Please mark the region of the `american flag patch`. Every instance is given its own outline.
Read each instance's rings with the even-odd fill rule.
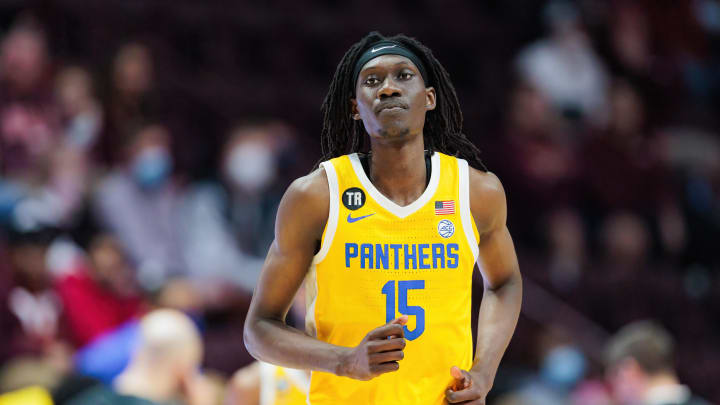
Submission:
[[[455,213],[455,200],[449,200],[447,201],[435,201],[435,215],[446,215]]]

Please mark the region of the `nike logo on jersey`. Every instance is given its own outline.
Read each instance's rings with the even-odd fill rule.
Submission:
[[[347,221],[349,223],[357,222],[358,221],[373,215],[375,214],[373,213],[370,214],[354,218],[350,216],[352,215],[350,214],[348,214]]]

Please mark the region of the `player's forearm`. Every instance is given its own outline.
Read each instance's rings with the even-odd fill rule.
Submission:
[[[340,365],[347,348],[326,343],[305,334],[297,329],[293,328],[278,320],[248,317],[244,331],[244,339],[246,347],[251,355],[257,359],[266,362],[286,367],[326,372],[336,374],[340,374]]]
[[[472,371],[478,373],[492,385],[501,360],[514,332],[519,317],[522,300],[522,280],[519,271],[515,271],[512,277],[505,282],[501,287],[493,290],[486,288],[484,292],[479,315],[476,354]]]

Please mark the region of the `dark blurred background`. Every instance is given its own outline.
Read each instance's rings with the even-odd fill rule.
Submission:
[[[219,399],[228,376],[251,362],[242,342],[242,325],[253,286],[273,234],[275,209],[291,180],[311,171],[319,156],[320,106],[337,63],[351,44],[373,29],[388,35],[403,32],[424,42],[449,71],[463,107],[466,134],[481,148],[486,165],[503,180],[509,204],[509,222],[525,281],[524,312],[497,379],[490,403],[620,404],[607,377],[604,348],[609,336],[630,322],[649,318],[664,326],[674,338],[678,376],[692,391],[710,401],[720,401],[720,244],[720,0],[443,1],[261,2],[103,0],[0,1],[0,224],[0,393],[35,384],[58,390],[71,375],[78,391],[80,374],[109,384],[127,366],[141,316],[154,308],[175,308],[193,319],[203,341],[202,367]],[[302,325],[303,305],[300,301],[289,322]],[[475,307],[483,293],[478,283]]]

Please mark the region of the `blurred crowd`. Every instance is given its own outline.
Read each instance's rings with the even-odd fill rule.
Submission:
[[[411,10],[375,1],[337,5],[322,1],[301,11],[293,1],[278,9],[181,1],[176,4],[109,1],[102,10],[69,0],[0,6],[0,394],[33,387],[44,387],[54,404],[139,403],[246,404],[246,395],[257,396],[258,370],[242,344],[242,328],[250,297],[274,232],[275,210],[289,181],[310,171],[319,155],[320,103],[336,64],[347,47],[371,29],[414,35],[431,47],[453,77],[464,110],[466,133],[481,148],[486,165],[502,179],[508,197],[509,221],[526,284],[524,310],[490,398],[490,403],[594,405],[673,404],[691,391],[710,401],[720,402],[720,348],[720,257],[716,242],[720,237],[720,0],[517,1],[437,4],[419,1]],[[372,5],[387,11],[369,26],[355,17]],[[287,321],[304,325],[304,304],[298,301]],[[479,277],[473,306],[476,312],[483,289]]]

